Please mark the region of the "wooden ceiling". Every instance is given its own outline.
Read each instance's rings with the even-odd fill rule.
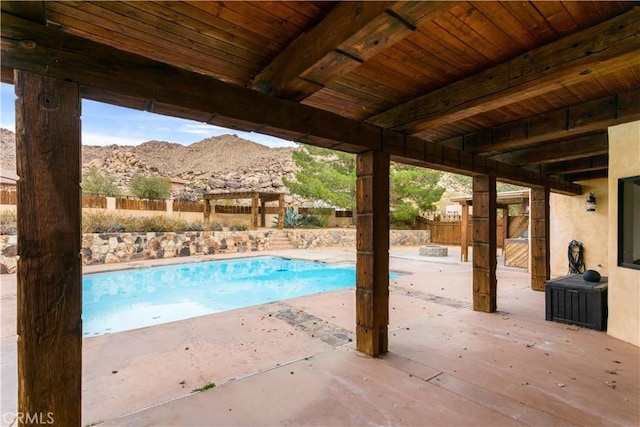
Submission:
[[[2,80],[12,82],[12,69],[22,69],[80,83],[83,97],[239,129],[254,131],[350,152],[378,149],[390,152],[394,160],[465,173],[493,173],[501,180],[529,185],[549,185],[552,190],[568,194],[581,192],[575,181],[607,176],[608,126],[640,119],[640,9],[637,2],[514,2],[204,2],[2,1]]]

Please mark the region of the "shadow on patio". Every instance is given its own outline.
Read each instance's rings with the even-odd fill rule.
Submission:
[[[445,263],[416,256],[417,248],[391,248],[391,269],[411,273],[391,281],[389,353],[377,360],[354,351],[355,296],[352,289],[309,296],[84,340],[83,397],[83,424],[95,423],[106,426],[306,425],[638,425],[639,385],[639,349],[600,332],[544,320],[544,293],[529,290],[529,276],[524,270],[498,267],[498,312],[490,314],[471,311],[471,264],[455,263],[455,247]],[[283,251],[276,254],[336,261],[355,258],[353,251],[322,250],[314,251]],[[196,394],[189,391],[214,381],[217,387]],[[7,344],[9,337],[3,337],[3,370],[7,369]],[[9,300],[3,297],[3,330],[7,327],[5,315]],[[7,403],[5,377],[3,381],[3,408]]]

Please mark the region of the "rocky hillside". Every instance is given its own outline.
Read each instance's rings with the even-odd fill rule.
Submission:
[[[206,139],[188,146],[162,141],[150,141],[137,146],[82,146],[83,169],[96,167],[114,176],[117,185],[126,191],[131,177],[136,174],[147,176],[165,176],[187,181],[186,190],[177,196],[192,198],[205,192],[214,191],[249,191],[253,190],[287,192],[282,178],[294,179],[295,167],[291,155],[293,148],[270,148],[241,138],[235,135],[224,135]],[[2,170],[15,171],[15,134],[9,130],[0,129],[0,150]]]
[[[126,193],[131,177],[136,174],[147,176],[166,176],[187,182],[184,190],[173,195],[178,198],[195,200],[198,196],[210,191],[271,191],[288,193],[282,179],[294,179],[296,170],[292,157],[293,148],[270,148],[241,138],[235,135],[224,135],[206,139],[188,146],[164,141],[150,141],[137,146],[82,146],[83,168],[96,167],[114,176],[117,184]],[[7,129],[0,129],[0,166],[2,170],[15,172],[15,134]],[[447,190],[440,204],[442,209],[447,204],[449,197],[471,193],[470,179],[459,175],[445,173],[440,183]],[[288,196],[289,204],[295,201]]]

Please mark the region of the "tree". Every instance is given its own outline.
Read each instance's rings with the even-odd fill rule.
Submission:
[[[390,169],[390,196],[391,222],[411,222],[422,212],[436,210],[436,204],[440,199],[446,188],[437,185],[444,174],[438,171],[408,165],[393,163]]]
[[[307,199],[321,201],[340,208],[353,210],[355,206],[355,155],[307,145],[293,152],[293,160],[300,170],[296,175],[296,181],[284,180],[285,184],[291,192],[299,195]]]
[[[295,182],[284,180],[287,187],[294,193],[311,200],[320,200],[337,207],[354,210],[355,206],[355,155],[309,146],[303,146],[293,153],[293,158],[299,169]],[[437,185],[443,173],[414,166],[392,163],[390,169],[390,205],[392,212],[392,222],[409,222],[414,220],[421,212],[435,209],[435,205],[440,199],[445,189]]]
[[[151,199],[168,199],[171,194],[171,186],[170,182],[167,178],[155,176],[151,177],[145,177],[141,175],[134,175],[131,180],[129,185],[131,194],[137,197]]]
[[[112,197],[121,195],[123,193],[115,183],[115,179],[113,175],[101,170],[97,167],[93,166],[88,169],[82,176],[81,186],[84,193],[97,195],[110,196]]]

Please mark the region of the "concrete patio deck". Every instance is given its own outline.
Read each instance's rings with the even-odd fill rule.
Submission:
[[[418,256],[418,248],[393,247],[390,256],[391,269],[411,273],[391,281],[389,354],[376,360],[354,351],[355,299],[353,290],[342,290],[184,320],[163,325],[85,339],[83,350],[83,425],[122,426],[297,425],[579,425],[634,426],[640,423],[640,353],[638,347],[616,340],[605,333],[544,320],[544,294],[529,290],[529,275],[523,270],[499,266],[498,273],[498,313],[475,313],[471,308],[471,263],[459,263],[457,248],[449,248],[449,257],[441,259]],[[2,402],[3,424],[16,409],[15,276],[2,276]],[[278,251],[277,255],[333,261],[356,259],[353,250]],[[203,392],[191,392],[213,382],[217,386]]]

